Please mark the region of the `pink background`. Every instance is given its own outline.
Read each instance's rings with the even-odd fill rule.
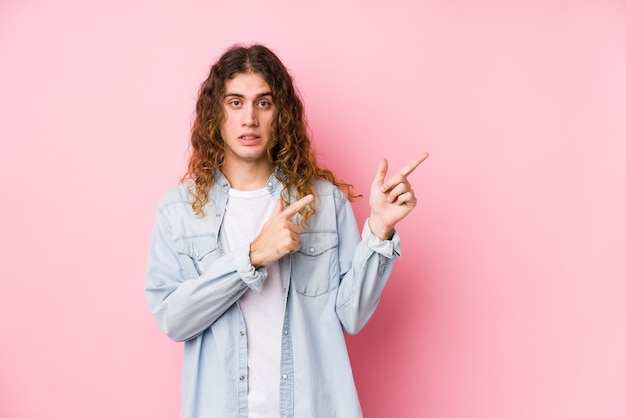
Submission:
[[[274,49],[292,71],[307,106],[309,120],[321,161],[366,194],[380,157],[387,156],[395,172],[415,154],[428,150],[432,156],[411,176],[421,201],[417,210],[400,225],[404,252],[375,317],[362,333],[348,340],[365,417],[491,418],[546,417],[626,417],[626,161],[626,4],[621,1],[399,1],[245,1],[231,2],[143,0],[105,1],[59,0],[0,0],[0,176],[1,204],[0,416],[4,418],[171,417],[178,416],[181,348],[161,334],[148,311],[143,292],[145,259],[156,203],[184,172],[189,131],[197,89],[215,58],[231,43],[261,41]],[[354,204],[360,223],[367,214],[366,199]]]

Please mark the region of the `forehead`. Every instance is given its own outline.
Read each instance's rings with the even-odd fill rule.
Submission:
[[[271,94],[271,90],[268,84],[262,76],[256,73],[238,73],[226,82],[225,87],[225,95],[234,94],[245,96],[257,96],[260,94]]]

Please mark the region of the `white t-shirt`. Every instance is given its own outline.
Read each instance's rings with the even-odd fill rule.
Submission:
[[[284,312],[284,293],[278,263],[277,261],[266,266],[268,275],[260,292],[255,292],[249,289],[239,300],[239,306],[243,314],[246,326],[248,349],[248,406],[250,418],[274,418],[279,416],[280,353]],[[265,188],[252,191],[241,191],[230,188],[223,223],[223,230],[230,249],[250,244],[258,235],[263,225],[271,216],[277,203]]]

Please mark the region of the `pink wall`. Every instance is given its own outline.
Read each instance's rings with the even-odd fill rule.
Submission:
[[[365,193],[381,156],[387,156],[396,171],[412,156],[427,149],[432,156],[412,175],[421,205],[401,226],[404,252],[372,323],[359,335],[348,339],[366,417],[491,418],[518,417],[621,418],[626,417],[626,185],[626,5],[620,1],[371,1],[253,2],[163,1],[1,0],[0,5],[0,189],[3,193],[0,222],[2,296],[0,304],[0,416],[4,418],[169,417],[177,416],[181,346],[166,339],[148,313],[143,293],[144,261],[157,200],[183,173],[195,94],[212,61],[233,41],[260,41],[275,49],[292,70],[307,105],[310,124],[322,161]],[[354,205],[360,222],[366,214],[366,200]]]

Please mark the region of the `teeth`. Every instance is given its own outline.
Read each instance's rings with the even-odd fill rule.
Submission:
[[[240,138],[245,139],[254,139],[257,137],[255,136],[243,136]]]

